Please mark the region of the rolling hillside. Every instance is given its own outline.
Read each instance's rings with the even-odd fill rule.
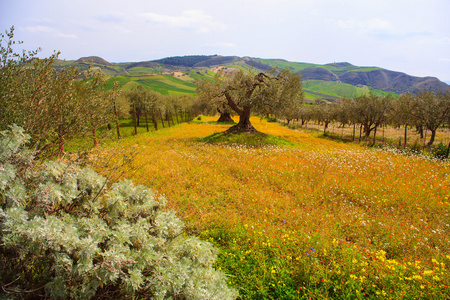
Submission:
[[[195,81],[201,78],[214,76],[214,72],[220,67],[248,70],[252,68],[262,72],[273,68],[288,69],[302,74],[305,96],[306,100],[312,101],[319,99],[334,101],[342,97],[355,97],[370,92],[383,95],[390,93],[395,96],[402,93],[409,92],[415,93],[424,89],[435,91],[447,91],[450,86],[434,77],[416,77],[405,74],[376,67],[365,67],[355,66],[347,62],[333,63],[321,65],[317,64],[300,62],[291,62],[280,59],[267,59],[231,56],[207,55],[170,57],[151,61],[140,62],[111,63],[97,56],[84,57],[74,61],[59,61],[57,66],[76,66],[81,70],[85,70],[92,66],[101,70],[105,76],[110,77],[108,87],[112,85],[113,79],[118,80],[124,89],[131,88],[134,84],[139,84],[163,94],[195,94]]]

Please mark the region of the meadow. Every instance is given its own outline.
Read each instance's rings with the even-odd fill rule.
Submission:
[[[216,118],[203,117],[199,120],[125,138],[120,141],[109,143],[91,153],[91,165],[99,171],[108,169],[110,178],[132,179],[135,183],[148,186],[157,194],[166,196],[169,205],[186,224],[187,233],[196,235],[214,244],[221,251],[215,267],[228,273],[228,284],[239,289],[241,299],[450,299],[450,162],[400,154],[322,138],[313,133],[296,131],[258,118],[252,118],[253,125],[260,131],[287,141],[256,145],[237,143],[207,143],[204,138],[227,129],[231,125],[220,125],[213,123]],[[120,164],[124,157],[133,159],[127,164]],[[106,168],[115,165],[121,168]]]
[[[382,125],[377,130],[375,146],[380,147],[384,147],[397,148],[404,151],[419,150],[431,151],[440,144],[446,149],[450,143],[450,128],[443,126],[437,128],[435,142],[430,148],[427,144],[431,135],[429,130],[424,129],[423,137],[421,137],[415,127],[408,127],[407,133],[406,146],[405,143],[405,131],[404,127],[395,127],[388,125]],[[355,127],[355,133],[352,125],[347,125],[343,127],[341,123],[331,122],[326,131],[326,135],[324,135],[324,125],[317,122],[311,122],[306,123],[302,126],[300,121],[293,120],[289,125],[290,128],[297,129],[307,133],[310,133],[317,137],[328,138],[343,142],[352,142],[359,143],[363,145],[367,145],[374,146],[373,139],[373,132],[369,138],[365,138],[364,133],[360,133],[359,125]],[[287,122],[282,120],[278,120],[286,127]]]

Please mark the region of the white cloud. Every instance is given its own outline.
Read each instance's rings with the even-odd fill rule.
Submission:
[[[394,40],[400,40],[410,38],[428,37],[434,34],[428,31],[420,30],[414,30],[404,26],[401,28],[394,25],[389,21],[385,19],[375,18],[370,18],[372,19],[362,20],[349,19],[347,20],[332,20],[332,22],[335,22],[339,28],[351,31],[364,36],[374,37],[378,39],[382,39],[385,40],[389,39]]]
[[[57,36],[64,38],[69,38],[74,39],[78,38],[78,36],[74,34],[68,34],[60,32],[56,33]]]
[[[30,32],[47,32],[45,33],[53,32],[53,29],[49,28],[50,27],[39,25],[35,26],[28,26],[23,29]]]
[[[225,47],[229,48],[236,47],[237,45],[233,43],[223,42],[217,42],[213,45],[219,47]]]
[[[78,36],[74,34],[65,33],[55,29],[47,26],[38,25],[36,26],[28,26],[24,28],[24,30],[30,32],[35,33],[37,32],[46,33],[59,37],[66,38],[70,38],[74,39],[79,37]]]
[[[367,32],[377,30],[381,30],[392,31],[396,30],[394,28],[389,21],[377,18],[374,18],[370,19],[361,21],[357,21],[353,19],[347,20],[338,20],[337,23],[340,28],[347,29],[355,29],[361,32]]]
[[[213,29],[226,29],[226,25],[220,22],[215,20],[212,16],[206,14],[200,10],[187,10],[182,12],[180,16],[173,16],[154,13],[145,13],[143,14],[146,19],[152,22],[164,24],[174,27],[183,28],[191,28],[195,29],[200,32],[204,33],[208,33]]]

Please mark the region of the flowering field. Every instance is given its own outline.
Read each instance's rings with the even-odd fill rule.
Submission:
[[[219,145],[200,142],[199,139],[227,129],[230,125],[184,123],[171,128],[127,138],[104,147],[93,164],[98,167],[102,163],[117,164],[119,152],[134,156],[132,164],[122,167],[123,177],[152,188],[156,193],[165,195],[169,206],[185,221],[189,231],[214,244],[222,250],[216,267],[229,274],[229,284],[238,288],[242,299],[312,299],[322,298],[349,299],[450,299],[450,163],[391,153],[387,151],[363,148],[354,144],[339,143],[282,127],[253,117],[252,122],[258,130],[290,141],[293,145],[253,147],[241,145]],[[203,117],[202,121],[214,120]]]
[[[429,140],[431,134],[430,131],[424,128],[424,135],[422,139],[419,133],[414,127],[408,127],[407,134],[407,147],[405,147],[404,140],[404,136],[405,132],[404,127],[394,127],[387,125],[378,128],[376,136],[376,143],[379,145],[390,145],[402,148],[414,147],[417,149],[424,149],[429,151],[430,147],[426,145]],[[353,125],[347,125],[344,127],[339,123],[332,123],[329,124],[326,132],[331,137],[338,138],[347,141],[353,141]],[[323,124],[318,124],[314,122],[310,122],[301,126],[301,122],[296,122],[294,119],[289,126],[294,126],[302,131],[323,135],[324,129]],[[433,146],[436,146],[441,143],[446,147],[448,147],[450,140],[450,128],[443,126],[437,128],[435,140]],[[359,126],[356,126],[354,136],[354,142],[358,143],[359,142],[372,145],[373,143],[373,132],[369,138],[365,138],[363,131],[360,139],[360,130]],[[280,120],[285,126],[286,121]]]

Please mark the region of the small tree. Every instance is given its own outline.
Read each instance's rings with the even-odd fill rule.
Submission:
[[[301,120],[301,126],[305,125],[307,122],[313,118],[313,106],[305,104],[300,106],[298,112],[298,116]]]
[[[377,128],[387,120],[389,110],[391,109],[392,99],[390,95],[384,97],[382,96],[378,96],[372,93],[367,94],[356,98],[354,109],[358,120],[358,123],[362,124],[366,138],[370,136],[371,132],[374,131],[374,140],[375,142],[376,132]]]
[[[55,152],[63,153],[65,144],[77,136],[87,132],[93,127],[88,124],[98,124],[99,119],[104,117],[107,113],[102,109],[98,109],[103,102],[99,101],[98,97],[91,93],[85,93],[86,87],[93,83],[91,92],[98,91],[97,79],[88,76],[87,80],[91,82],[82,88],[77,78],[81,73],[75,68],[65,67],[60,70],[56,70],[54,65],[59,53],[55,53],[48,58],[40,59],[36,57],[37,51],[33,52],[18,54],[13,51],[12,46],[14,45],[13,34],[14,28],[5,34],[1,34],[0,59],[0,112],[0,130],[6,130],[9,125],[16,124],[24,128],[31,137],[37,149],[46,150],[51,154]]]
[[[329,123],[333,121],[335,119],[336,115],[336,109],[335,104],[318,104],[320,105],[315,105],[314,108],[315,117],[318,121],[323,123],[324,125],[324,135],[328,134],[327,133],[326,131],[328,128]]]
[[[218,118],[217,122],[224,123],[230,122],[234,122],[234,121],[231,116],[231,111],[229,107],[225,104],[224,103],[221,107],[219,106],[217,107],[217,111],[220,115],[219,120]]]
[[[81,107],[84,112],[80,111],[79,113],[87,116],[87,121],[89,121],[89,126],[92,133],[92,137],[94,146],[98,146],[97,129],[103,125],[108,124],[114,119],[114,115],[110,113],[113,105],[110,101],[113,100],[103,89],[105,82],[101,72],[96,72],[90,68],[84,75],[86,80],[75,82],[75,88],[78,100],[82,105]]]
[[[206,80],[197,81],[198,91],[199,97],[205,101],[213,102],[218,107],[222,107],[226,105],[239,115],[239,123],[227,130],[232,133],[249,132],[257,132],[250,121],[251,111],[264,115],[271,113],[275,114],[289,107],[296,108],[291,105],[302,101],[302,92],[301,75],[293,73],[287,70],[283,70],[277,73],[275,69],[269,72],[254,74],[250,72],[246,73],[242,71],[231,73],[218,72],[214,81]]]
[[[164,210],[165,198],[156,197],[148,187],[135,185],[130,181],[123,181],[112,184],[94,171],[53,161],[37,164],[34,160],[32,151],[25,146],[30,137],[20,127],[12,126],[9,131],[0,132],[0,273],[0,285],[2,292],[7,294],[10,299],[30,299],[43,298],[66,299],[130,299],[135,298],[160,299],[233,299],[237,297],[236,291],[227,287],[224,274],[212,269],[218,253],[209,243],[184,233],[183,222],[175,216],[175,212]]]
[[[431,131],[430,139],[427,145],[431,146],[434,142],[436,134],[436,130],[443,124],[447,121],[450,116],[450,92],[442,93],[443,92],[436,93],[429,91],[424,90],[416,95],[412,100],[411,107],[409,114],[414,118],[424,125],[427,129]]]
[[[114,115],[114,120],[115,122],[117,135],[118,139],[121,139],[121,134],[120,129],[119,118],[123,118],[129,116],[129,103],[126,98],[123,96],[122,92],[119,87],[119,83],[115,80],[114,82],[113,88],[107,92],[107,101],[110,105],[110,113]]]
[[[404,147],[406,148],[407,144],[408,132],[408,126],[410,126],[417,123],[418,120],[411,115],[412,104],[414,100],[414,96],[408,92],[407,94],[403,94],[394,101],[392,110],[389,116],[389,122],[393,125],[399,127],[403,125],[404,127]]]

